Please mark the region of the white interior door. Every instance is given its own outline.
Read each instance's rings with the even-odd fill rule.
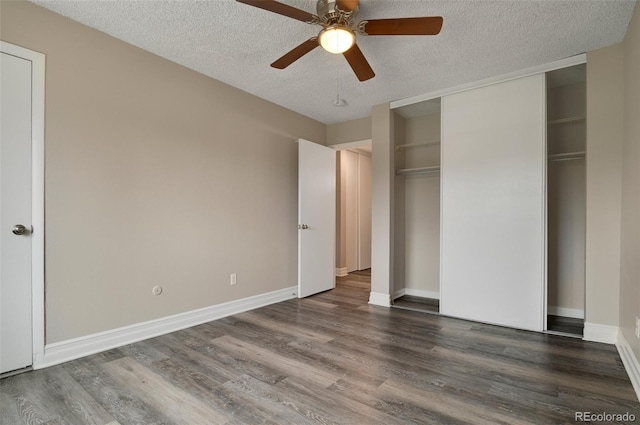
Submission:
[[[0,195],[2,200],[0,210],[0,374],[32,365],[32,284],[31,280],[32,260],[32,241],[31,237],[32,219],[32,190],[31,171],[32,153],[31,149],[32,137],[32,62],[3,52],[0,59],[1,90],[0,129],[1,140],[0,149]]]
[[[299,139],[299,169],[298,192],[299,201],[298,246],[298,297],[303,298],[335,287],[335,227],[336,205],[336,150],[301,139]]]
[[[441,212],[441,312],[446,315],[529,330],[542,331],[543,325],[545,271],[545,199],[544,195],[545,169],[545,89],[544,74],[528,77],[454,94],[443,98]]]

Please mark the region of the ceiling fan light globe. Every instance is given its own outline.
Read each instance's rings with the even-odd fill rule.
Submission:
[[[339,25],[335,25],[326,28],[321,31],[319,35],[319,41],[321,46],[327,51],[331,53],[338,54],[342,53],[350,49],[355,42],[355,35],[349,28]]]

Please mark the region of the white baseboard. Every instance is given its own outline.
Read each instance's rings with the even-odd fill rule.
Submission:
[[[389,307],[391,306],[391,302],[390,295],[388,294],[379,293],[375,292],[370,292],[369,304],[381,306],[385,307]]]
[[[547,314],[557,316],[565,317],[569,318],[584,319],[584,310],[553,306],[548,306],[547,310]]]
[[[195,310],[132,325],[51,344],[45,346],[43,363],[37,367],[38,369],[51,366],[114,348],[183,329],[264,306],[294,298],[297,296],[297,286],[291,287]]]
[[[604,343],[611,344],[616,344],[618,339],[619,331],[617,326],[605,325],[593,323],[585,322],[584,327],[584,333],[583,340],[588,341]]]
[[[345,267],[341,267],[343,268],[337,268],[335,269],[335,273],[336,277],[343,277],[348,275],[347,268]]]
[[[640,364],[635,356],[631,347],[621,331],[618,334],[618,340],[616,345],[626,371],[630,379],[638,399],[640,400]]]
[[[393,297],[393,301],[394,300],[403,296],[406,294],[405,289],[406,288],[404,288],[394,291]]]
[[[402,289],[395,291],[393,297],[394,300],[402,296],[406,295],[419,297],[433,299],[439,299],[440,297],[439,292],[422,290],[409,288],[402,288]]]
[[[409,288],[405,288],[405,295],[420,297],[425,298],[435,299],[439,299],[441,297],[440,296],[439,292],[422,290]]]

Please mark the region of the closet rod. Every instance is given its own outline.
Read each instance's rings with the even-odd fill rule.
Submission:
[[[419,143],[399,144],[395,146],[396,151],[400,151],[404,148],[418,147],[423,146],[427,146],[425,147],[431,146],[440,145],[440,141],[439,140],[435,140],[433,141],[429,141],[421,143]]]
[[[586,157],[586,152],[574,152],[570,153],[565,153],[548,155],[548,161],[551,162],[566,161],[570,160],[583,159]]]
[[[440,166],[433,166],[429,167],[423,167],[397,170],[396,174],[399,175],[409,175],[430,174],[439,173],[440,171]]]
[[[583,121],[586,119],[584,116],[577,116],[573,117],[570,117],[553,120],[549,120],[547,123],[550,125],[567,123]]]

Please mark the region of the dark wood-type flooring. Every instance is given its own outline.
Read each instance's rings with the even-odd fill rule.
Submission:
[[[430,313],[439,313],[439,300],[435,299],[414,296],[408,295],[404,295],[394,300],[393,307],[402,309],[425,312]]]
[[[584,324],[584,320],[580,319],[564,317],[560,316],[548,315],[547,318],[547,329],[551,331],[575,335],[578,336],[583,336]]]
[[[578,339],[502,328],[418,312],[367,305],[371,278],[365,272],[338,279],[337,289],[300,300],[294,299],[52,367],[0,380],[1,425],[41,424],[259,424],[453,424],[458,423],[499,424],[573,424],[576,411],[619,413],[630,412],[640,419],[640,405],[614,346],[587,342]]]
[[[439,313],[439,299],[434,299],[408,295],[404,295],[394,300],[392,307],[400,309],[436,314]],[[559,316],[547,315],[547,329],[553,332],[576,336],[583,336],[584,320],[580,319],[570,318]]]

